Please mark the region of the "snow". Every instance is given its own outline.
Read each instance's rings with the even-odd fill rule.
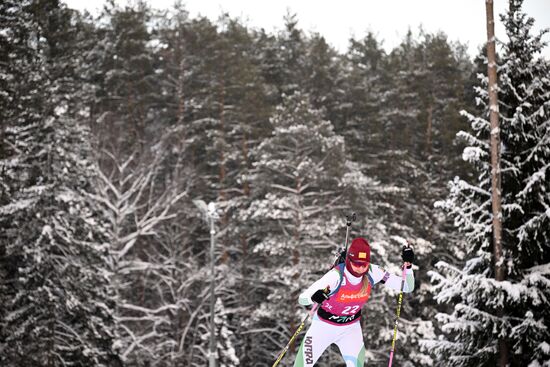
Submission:
[[[12,215],[16,212],[25,210],[32,206],[36,201],[36,199],[25,199],[23,200],[19,200],[16,202],[0,207],[0,215]]]
[[[55,107],[54,112],[56,116],[61,116],[65,114],[68,110],[68,106],[64,104],[63,105],[59,105]]]
[[[467,162],[474,163],[478,161],[483,158],[486,158],[487,154],[484,150],[479,147],[467,147],[463,150],[462,159]]]
[[[546,171],[550,168],[550,163],[542,167],[536,172],[530,176],[525,184],[525,186],[523,190],[518,193],[518,197],[525,196],[531,191],[532,186],[536,185],[537,184],[545,182],[546,175]]]

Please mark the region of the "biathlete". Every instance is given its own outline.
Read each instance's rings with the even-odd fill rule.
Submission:
[[[333,268],[320,279],[314,283],[299,296],[299,304],[306,306],[316,303],[320,304],[308,330],[305,335],[295,360],[294,367],[313,366],[327,347],[334,343],[338,346],[347,367],[360,367],[364,366],[365,352],[362,332],[360,324],[361,308],[367,301],[370,295],[372,287],[379,282],[384,283],[386,287],[396,290],[401,290],[402,277],[389,273],[377,265],[370,264],[370,244],[363,238],[356,238],[352,242],[346,255],[345,262]],[[404,247],[402,253],[406,274],[403,291],[411,293],[414,289],[414,277],[412,266],[414,259],[414,251],[409,247]]]

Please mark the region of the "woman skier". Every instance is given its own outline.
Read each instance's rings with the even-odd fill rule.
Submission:
[[[347,367],[359,367],[364,365],[365,351],[360,323],[361,309],[370,296],[371,288],[377,283],[382,282],[388,287],[395,290],[401,290],[402,277],[391,274],[380,267],[370,263],[370,245],[365,239],[360,237],[353,240],[345,258],[345,262],[333,268],[320,279],[314,283],[299,296],[299,304],[306,306],[312,305],[314,301],[320,305],[302,342],[293,367],[313,366],[327,347],[334,343],[338,346],[343,357]],[[403,247],[402,257],[406,268],[406,277],[403,292],[412,292],[414,288],[414,277],[412,266],[414,259],[414,251],[409,247]]]

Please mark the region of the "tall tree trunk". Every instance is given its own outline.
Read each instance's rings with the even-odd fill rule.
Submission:
[[[179,66],[180,70],[179,69],[178,92],[178,124],[182,124],[184,120],[185,108],[185,95],[184,90],[185,86],[184,84],[185,62],[182,56],[179,62]],[[182,47],[184,46],[179,46]]]
[[[251,191],[249,181],[249,174],[248,170],[249,164],[248,153],[249,155],[248,144],[248,140],[247,135],[245,132],[242,137],[241,145],[242,157],[242,161],[243,171],[246,172],[247,178],[243,182],[242,187],[243,195],[246,199],[249,203]],[[246,279],[247,277],[248,248],[248,237],[246,233],[241,232],[240,237],[241,248],[242,254],[242,266],[241,271],[242,281],[241,294],[246,297],[248,294],[248,283]]]
[[[226,200],[225,183],[226,174],[225,157],[225,123],[224,119],[225,90],[225,84],[224,75],[222,75],[220,83],[220,87],[219,114],[219,122],[220,138],[222,142],[220,145],[219,158],[220,162],[219,171],[219,181],[220,185],[219,194],[219,198],[222,202]],[[223,216],[222,221],[226,221],[225,211]]]
[[[225,202],[227,198],[226,191],[226,174],[227,174],[225,161],[226,157],[224,149],[226,148],[225,123],[224,119],[225,117],[225,96],[226,92],[225,87],[225,74],[222,68],[220,83],[219,97],[220,95],[219,106],[220,135],[221,143],[219,149],[219,158],[220,162],[219,171],[219,185],[220,183],[218,198],[219,202]],[[229,254],[227,250],[225,234],[224,236],[219,238],[219,242],[223,251],[220,258],[221,263],[226,264],[229,259]],[[227,228],[229,220],[226,210],[223,210],[221,217],[220,224],[222,229]],[[223,58],[222,59],[222,65],[224,65]]]
[[[492,200],[493,228],[493,248],[495,272],[495,280],[500,281],[505,280],[505,271],[502,246],[502,222],[501,199],[501,181],[500,158],[500,134],[499,121],[497,85],[497,68],[495,42],[493,8],[493,0],[486,0],[487,36],[488,77],[489,81],[488,87],[490,116],[490,124],[491,130],[490,134],[491,156]],[[498,342],[499,348],[498,366],[502,367],[506,367],[508,363],[508,348],[505,340],[501,337]],[[500,310],[501,315],[502,317],[502,310]]]
[[[426,151],[428,155],[430,155],[432,150],[432,136],[433,116],[433,106],[431,102],[430,103],[427,110],[428,114],[427,119],[426,142]]]

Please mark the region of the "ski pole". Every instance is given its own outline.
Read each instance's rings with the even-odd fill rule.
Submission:
[[[397,336],[397,332],[398,322],[400,315],[401,308],[403,296],[405,280],[406,278],[406,267],[404,263],[403,265],[402,280],[401,284],[401,288],[398,300],[398,304],[395,321],[394,325],[393,338],[391,347],[389,363],[388,367],[391,367],[392,365],[393,358],[395,349],[395,344]]]
[[[300,333],[304,327],[308,319],[314,315],[320,305],[321,304],[316,304],[308,313],[299,326],[286,345],[283,349],[279,354],[276,360],[272,366],[272,367],[276,367],[280,362],[290,347],[290,346],[294,340]]]
[[[356,219],[356,214],[354,211],[351,216],[346,216],[346,223],[347,227],[346,232],[345,249],[347,252],[349,233],[349,231],[352,224]]]
[[[353,222],[356,221],[356,213],[354,212],[350,215],[346,215],[346,236],[344,246],[338,250],[337,257],[332,266],[333,267],[334,267],[344,260],[345,255],[347,251],[349,234],[350,228]]]

